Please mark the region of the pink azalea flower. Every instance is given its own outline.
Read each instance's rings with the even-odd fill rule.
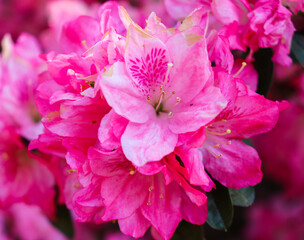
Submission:
[[[290,50],[291,40],[295,29],[294,28],[290,18],[292,14],[289,10],[282,6],[279,0],[266,1],[264,0],[260,0],[255,3],[253,10],[248,14],[249,20],[249,26],[251,30],[254,35],[249,37],[249,46],[255,50],[259,47],[264,48],[271,47],[275,47],[275,52],[273,58],[273,60],[283,65],[291,65],[291,60],[287,55]]]
[[[14,239],[19,238],[25,240],[41,239],[50,240],[54,239],[63,240],[67,239],[63,234],[52,225],[50,221],[41,211],[38,206],[33,206],[22,203],[18,203],[5,210],[6,217],[8,222],[10,217],[11,224],[10,227],[7,229],[6,234],[9,239]]]
[[[165,239],[169,239],[173,234],[179,222],[184,219],[195,224],[203,224],[207,218],[206,197],[203,191],[197,190],[190,185],[184,174],[185,170],[181,167],[176,159],[174,154],[165,158],[162,163],[149,167],[149,165],[139,168],[134,167],[131,162],[126,159],[120,149],[109,152],[105,152],[94,148],[90,148],[88,156],[92,173],[91,181],[74,195],[74,208],[79,221],[88,221],[92,219],[97,223],[117,219],[121,230],[124,234],[132,236],[136,238],[143,236],[148,228],[152,225],[161,236]],[[128,206],[123,208],[120,206]]]
[[[143,166],[146,162],[157,161],[174,150],[177,143],[178,134],[195,131],[213,119],[226,105],[226,101],[221,94],[218,88],[207,85],[211,77],[210,64],[207,54],[205,41],[203,36],[193,40],[190,35],[179,33],[174,35],[165,42],[153,37],[142,30],[138,26],[131,22],[128,29],[126,51],[124,56],[125,62],[117,62],[102,75],[101,87],[106,100],[116,113],[124,117],[130,121],[125,130],[121,140],[123,150],[128,159],[138,166]],[[193,75],[188,76],[189,72]]]
[[[48,18],[48,28],[44,32],[40,34],[40,39],[44,47],[48,52],[53,50],[58,51],[63,51],[67,52],[70,49],[68,45],[61,46],[62,42],[60,43],[61,33],[66,23],[72,21],[81,16],[85,16],[89,18],[97,15],[97,10],[92,7],[92,8],[87,4],[83,1],[79,0],[64,0],[60,1],[48,1],[46,5],[47,14]],[[80,23],[79,27],[83,30],[79,31],[81,34],[85,28]],[[72,35],[77,36],[77,31],[73,31],[69,34]],[[88,19],[90,25],[94,24]],[[85,38],[81,40],[86,40]]]
[[[262,175],[261,168],[261,161],[256,151],[251,147],[242,142],[241,139],[250,137],[271,130],[277,122],[279,110],[278,104],[266,99],[262,96],[256,94],[247,88],[242,81],[236,79],[221,70],[217,70],[215,75],[223,94],[229,101],[228,105],[215,119],[212,123],[205,127],[206,141],[201,149],[204,155],[203,159],[206,170],[217,180],[227,187],[232,188],[241,188],[256,184],[261,181]]]
[[[0,1],[0,21],[2,26],[0,30],[0,39],[2,39],[6,33],[10,33],[15,40],[22,32],[27,32],[32,34],[38,36],[41,31],[45,28],[46,14],[46,10],[45,6],[48,0],[25,0],[23,1],[14,0],[10,1]]]
[[[264,172],[272,179],[281,184],[289,194],[296,195],[299,193],[303,192],[304,183],[304,179],[303,175],[304,171],[303,164],[303,158],[304,154],[303,149],[303,141],[304,135],[302,118],[304,111],[303,106],[299,98],[297,98],[291,101],[291,107],[281,113],[280,119],[274,130],[266,134],[254,137],[253,140],[254,144],[258,151],[263,161]],[[283,140],[277,141],[279,136]]]
[[[302,0],[282,0],[283,5],[287,6],[295,13],[293,14],[297,14],[300,11],[304,12],[304,1]]]
[[[20,137],[10,128],[3,126],[0,121],[1,127],[0,150],[0,162],[1,166],[0,183],[1,187],[0,194],[0,206],[5,207],[9,206],[17,202],[25,202],[25,203],[38,205],[42,210],[50,216],[54,213],[53,199],[55,195],[54,186],[54,180],[53,176],[46,166],[43,164],[45,160],[40,158],[37,154],[29,152],[24,145]],[[42,156],[45,158],[48,156]]]
[[[262,202],[258,203],[252,207],[248,215],[249,222],[248,223],[245,234],[246,234],[245,238],[251,240],[276,240],[280,239],[289,240],[298,240],[303,237],[304,221],[303,215],[304,211],[303,198],[301,197],[294,199],[287,199],[280,196],[278,196],[265,203]]]
[[[0,118],[8,125],[13,126],[20,135],[30,140],[38,136],[42,131],[42,126],[40,122],[41,117],[36,108],[34,100],[35,99],[38,75],[43,70],[45,66],[43,62],[39,57],[41,51],[37,41],[33,36],[23,33],[14,45],[10,36],[6,35],[2,41],[2,51],[0,65],[2,72],[0,72],[0,81],[1,85],[0,90],[0,110],[1,108]]]
[[[165,0],[165,5],[168,12],[172,18],[178,20],[182,20],[191,13],[194,9],[199,7],[202,5],[205,7],[210,7],[211,0]]]

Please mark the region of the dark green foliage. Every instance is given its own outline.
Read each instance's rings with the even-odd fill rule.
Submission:
[[[254,202],[255,196],[255,192],[253,187],[246,187],[248,188],[234,189],[229,189],[230,196],[232,201],[232,203],[234,206],[245,207],[249,207]]]
[[[254,66],[258,73],[259,78],[258,79],[258,86],[257,93],[266,96],[269,91],[273,81],[273,63],[271,59],[273,54],[273,53],[272,49],[268,48],[264,48],[266,49],[259,49],[254,55],[255,60],[254,62]]]
[[[207,223],[213,228],[219,230],[226,230],[231,226],[233,218],[233,207],[229,192],[227,188],[218,183],[216,183],[216,189],[213,190],[209,193],[207,193],[208,201],[208,216]]]

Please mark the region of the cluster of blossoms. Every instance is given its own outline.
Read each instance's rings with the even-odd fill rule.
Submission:
[[[258,75],[252,64],[255,52],[261,48],[273,48],[272,60],[282,65],[291,65],[289,53],[294,28],[291,19],[292,13],[278,0],[265,1],[225,0],[195,0],[189,1],[167,0],[158,4],[163,18],[167,9],[171,17],[166,20],[166,24],[175,26],[167,28],[153,11],[144,22],[140,14],[135,15],[136,23],[132,20],[126,10],[116,2],[107,2],[100,6],[86,4],[80,1],[49,1],[49,28],[39,36],[44,52],[34,37],[28,34],[21,34],[15,44],[9,35],[3,37],[0,64],[0,163],[1,167],[0,184],[0,209],[8,208],[13,217],[19,212],[11,206],[25,208],[35,204],[39,209],[24,210],[46,215],[53,220],[56,214],[56,203],[65,204],[71,210],[76,221],[100,223],[117,220],[122,233],[137,238],[144,236],[149,227],[154,239],[170,239],[181,220],[200,225],[206,222],[208,215],[206,194],[216,187],[215,180],[226,187],[237,189],[255,185],[262,180],[261,161],[255,149],[241,141],[272,130],[278,120],[280,111],[288,107],[288,102],[271,101],[256,93]],[[297,1],[284,1],[295,12],[303,8]],[[151,11],[149,1],[142,1],[143,12]],[[0,213],[0,222],[5,220],[5,213]],[[128,3],[124,3],[131,12],[132,8]]]

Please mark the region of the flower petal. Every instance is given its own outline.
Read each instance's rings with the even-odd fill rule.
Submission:
[[[220,183],[229,188],[241,188],[255,185],[260,182],[262,178],[261,165],[261,161],[255,149],[247,145],[239,140],[232,140],[230,144],[223,144],[218,148],[214,148],[206,146],[202,148],[203,154],[204,165],[207,170],[212,176],[214,178],[220,182]],[[206,142],[210,145],[214,145],[221,141],[222,142],[228,141],[226,139],[213,137],[213,139],[217,139],[217,141],[212,140],[207,138]],[[214,157],[217,155],[219,157]]]
[[[153,161],[159,161],[166,155],[174,151],[177,141],[177,135],[171,132],[168,126],[167,122],[160,118],[156,118],[143,124],[129,123],[121,139],[122,148],[125,155],[134,165],[139,166],[143,166],[145,163]]]

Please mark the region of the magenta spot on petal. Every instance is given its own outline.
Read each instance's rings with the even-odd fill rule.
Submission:
[[[165,79],[166,74],[168,67],[168,62],[166,59],[165,53],[166,53],[165,49],[161,49],[153,48],[150,53],[140,59],[139,58],[131,59],[129,60],[130,72],[136,86],[144,95],[149,95],[153,91],[160,88]],[[169,78],[168,81],[169,83]]]

